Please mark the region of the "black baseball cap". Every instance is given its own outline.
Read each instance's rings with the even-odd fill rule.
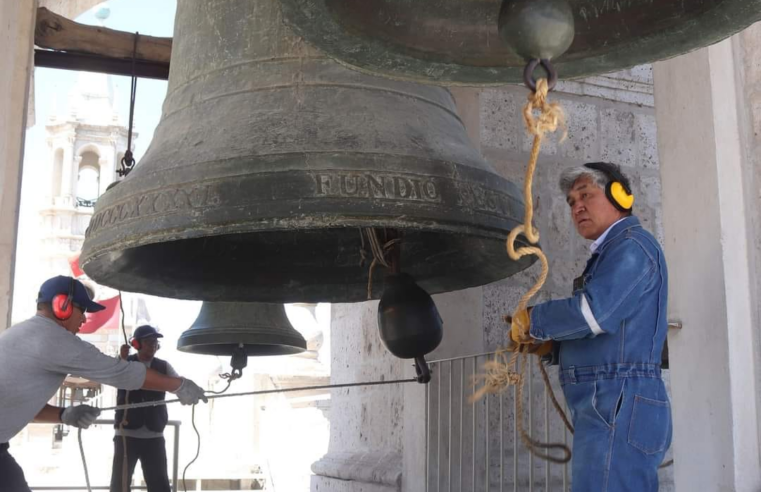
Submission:
[[[51,303],[54,297],[61,294],[68,295],[72,289],[72,283],[73,281],[72,303],[86,312],[97,312],[105,309],[105,306],[92,301],[85,286],[79,281],[68,276],[57,276],[47,280],[41,285],[36,302],[39,303]]]
[[[137,340],[155,337],[157,338],[161,338],[164,336],[158,332],[157,329],[149,325],[142,325],[135,329],[133,333],[133,338]]]

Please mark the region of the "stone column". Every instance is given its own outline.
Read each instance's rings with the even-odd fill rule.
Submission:
[[[73,136],[67,139],[67,144],[64,148],[62,169],[61,192],[62,200],[68,205],[73,205],[73,197],[75,193],[76,183],[81,156],[73,156],[75,139]]]
[[[761,471],[758,394],[759,388],[759,302],[756,281],[760,273],[757,260],[761,232],[756,221],[758,172],[751,143],[757,140],[745,91],[754,88],[745,77],[754,73],[754,85],[760,82],[757,59],[742,56],[746,48],[758,51],[758,36],[739,36],[702,50],[654,65],[658,149],[661,163],[665,249],[670,274],[669,317],[682,321],[683,330],[669,332],[669,343],[674,423],[675,482],[677,491],[705,490],[746,492],[761,490]]]
[[[113,152],[104,152],[106,157],[101,157],[98,162],[99,164],[99,196],[104,193],[112,182],[112,177],[115,173],[115,167],[113,163]],[[110,149],[102,149],[105,150],[112,150]]]
[[[4,231],[0,240],[0,330],[5,329],[11,322],[11,300],[12,296],[20,197],[24,139],[30,76],[33,67],[32,54],[36,2],[31,0],[5,2],[0,3],[0,17],[3,21],[0,27],[0,44],[3,48],[0,52],[0,105],[3,109],[0,113],[0,230]]]

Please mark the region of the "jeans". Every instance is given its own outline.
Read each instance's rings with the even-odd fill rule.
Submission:
[[[170,492],[170,488],[167,470],[167,462],[165,442],[164,437],[146,439],[126,437],[127,449],[127,466],[128,472],[127,477],[128,487],[126,492],[130,490],[129,484],[132,478],[137,461],[140,460],[148,492]],[[110,488],[110,492],[122,492],[122,473],[124,454],[122,436],[114,436],[114,455]]]
[[[573,443],[572,492],[658,492],[658,469],[671,443],[672,429],[670,405],[658,366],[647,364],[613,364],[604,366],[575,367],[560,371],[560,378],[575,429]]]
[[[0,492],[30,492],[22,469],[8,451],[9,446],[7,442],[0,444]]]

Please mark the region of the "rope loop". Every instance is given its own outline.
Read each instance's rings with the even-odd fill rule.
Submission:
[[[537,245],[539,241],[539,232],[533,225],[534,208],[532,190],[533,180],[544,135],[562,128],[561,142],[566,136],[566,129],[564,112],[558,103],[546,101],[550,88],[547,79],[539,79],[535,84],[535,89],[529,96],[523,111],[524,124],[528,133],[534,137],[529,162],[526,169],[523,191],[525,206],[524,223],[511,230],[506,240],[506,250],[510,259],[517,261],[526,256],[537,256],[541,265],[541,272],[536,282],[521,298],[511,318],[504,317],[509,324],[514,320],[522,331],[528,331],[529,326],[521,326],[521,317],[516,315],[527,309],[529,302],[545,283],[549,272],[549,265],[546,256]],[[525,429],[523,423],[523,389],[525,385],[527,360],[534,347],[533,342],[517,343],[510,339],[510,343],[491,360],[484,364],[484,373],[474,377],[473,384],[482,383],[481,387],[471,396],[471,401],[475,401],[489,394],[498,394],[510,386],[516,386],[516,425],[523,443],[533,455],[554,463],[565,463],[571,460],[571,451],[566,444],[558,443],[543,443],[532,438]],[[568,428],[573,432],[573,428],[556,399],[543,365],[541,371],[554,406]],[[516,249],[516,242],[521,234],[529,243]],[[553,450],[563,451],[563,456],[559,457],[549,454]],[[532,73],[537,64],[527,67],[528,73]],[[506,352],[512,352],[512,356],[508,359]],[[521,364],[519,369],[517,361],[521,356]]]

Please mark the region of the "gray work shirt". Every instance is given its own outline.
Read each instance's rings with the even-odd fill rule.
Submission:
[[[136,429],[122,429],[116,428],[114,435],[134,438],[147,439],[163,437],[163,432],[155,432],[147,428],[147,426],[143,426]],[[166,361],[167,370],[166,375],[173,377],[180,377],[173,367]],[[138,361],[145,365],[146,368],[150,368],[151,363],[153,359],[146,361]]]
[[[6,443],[32,421],[39,412],[56,393],[68,374],[119,388],[131,390],[139,389],[145,382],[146,366],[138,362],[129,362],[106,356],[93,345],[82,340],[50,319],[38,315],[11,327],[0,334],[0,443]]]

